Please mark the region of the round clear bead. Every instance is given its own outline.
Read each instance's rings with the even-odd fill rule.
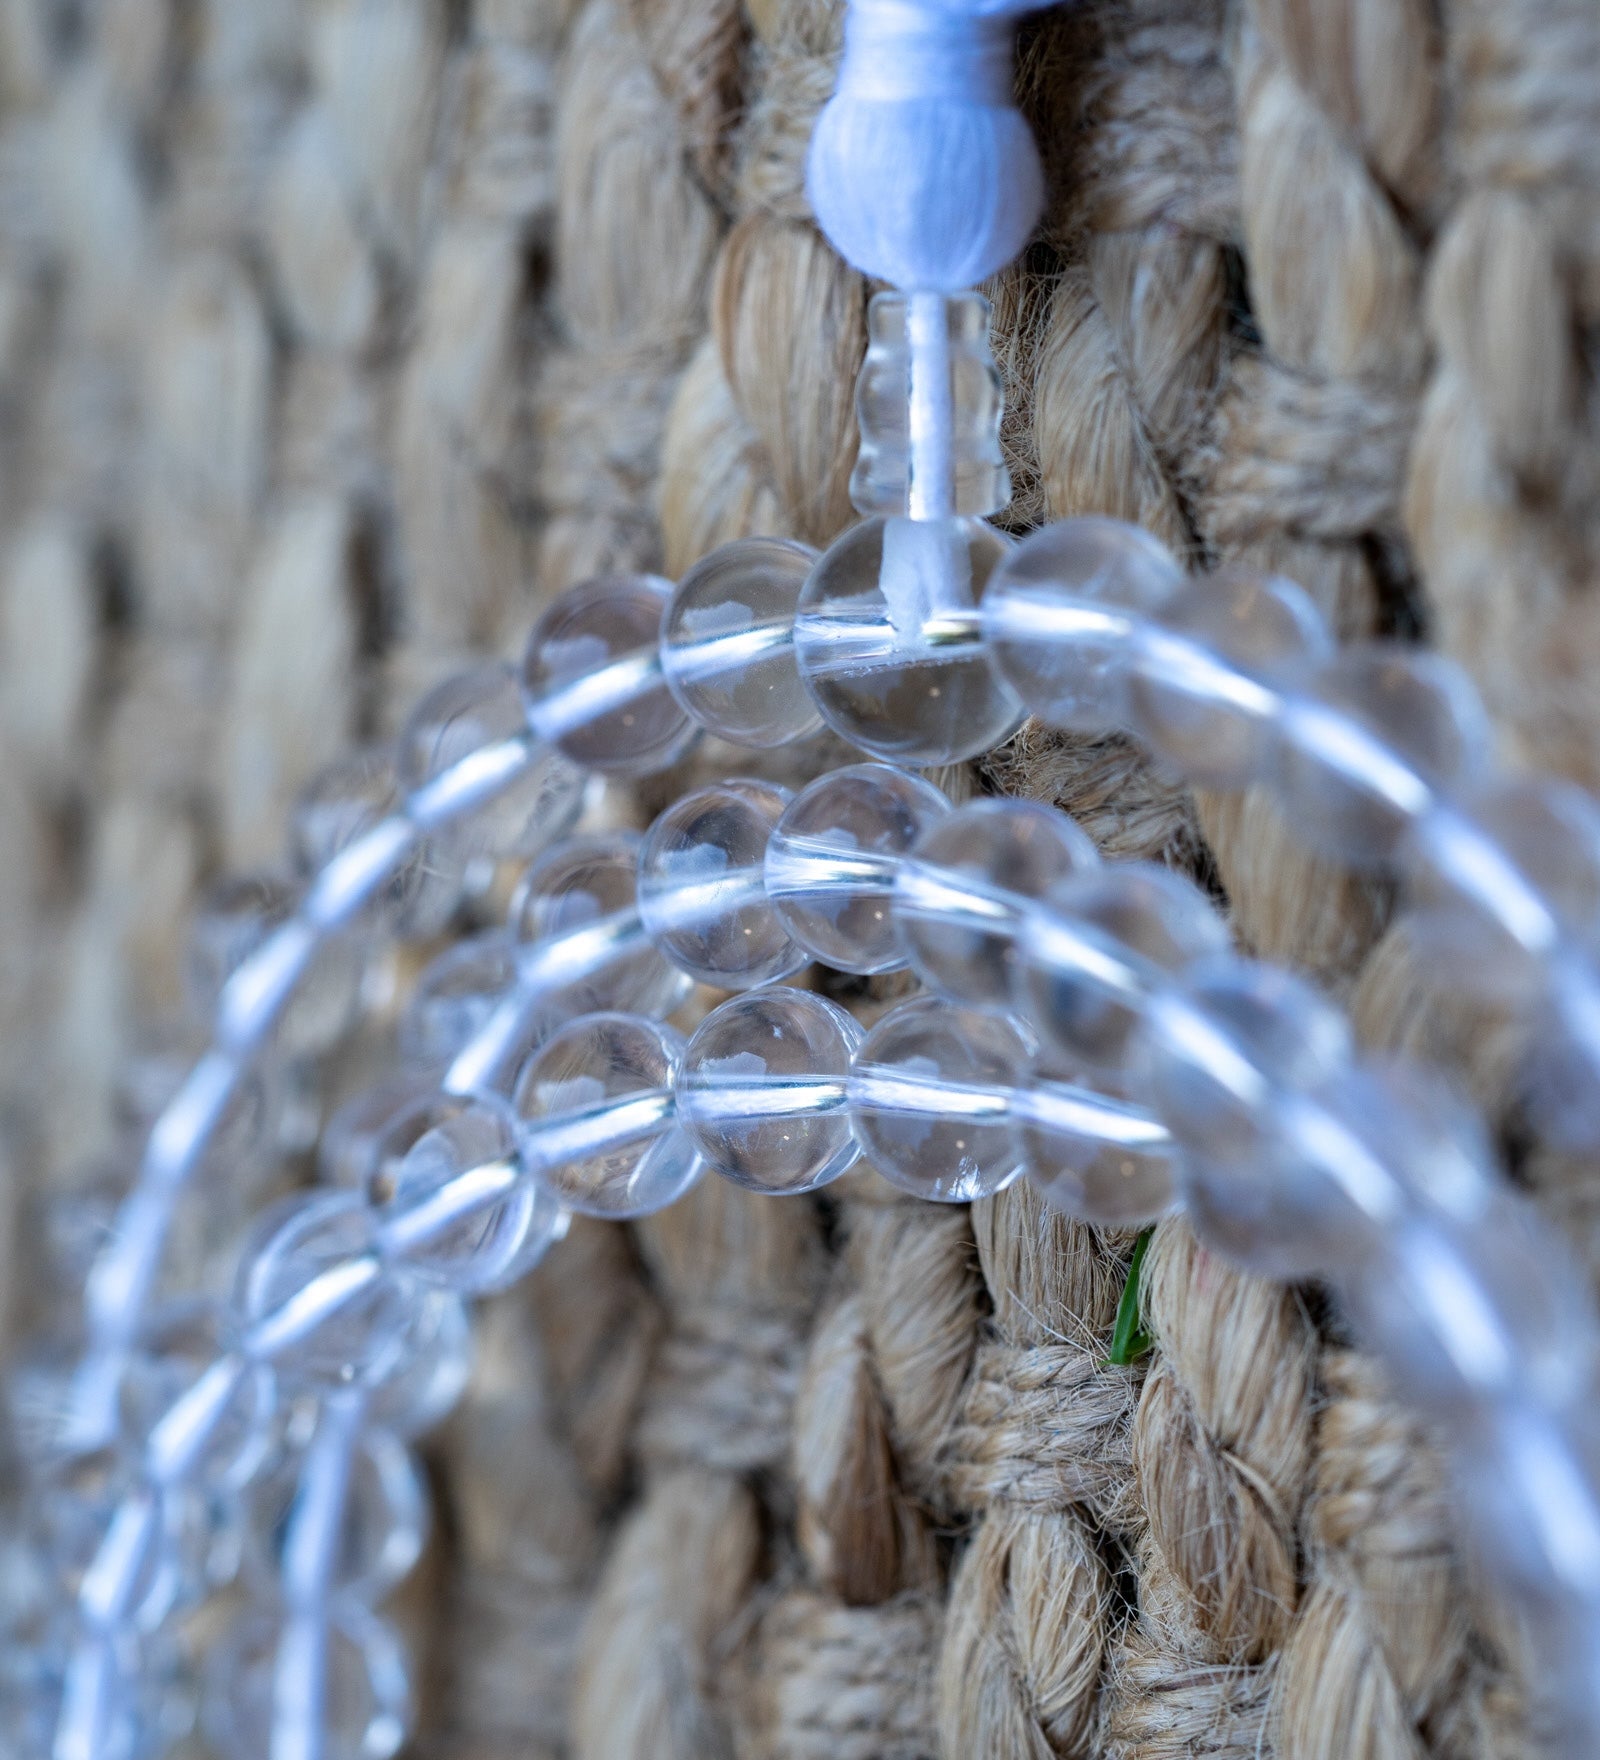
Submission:
[[[1173,1149],[1167,1131],[1146,1109],[1131,1103],[1122,1084],[1111,1084],[1102,1075],[1089,1083],[1049,1058],[1036,1061],[1030,1085],[1015,1096],[1012,1123],[1014,1141],[1032,1184],[1051,1207],[1075,1218],[1108,1227],[1143,1226],[1165,1213],[1174,1201]]]
[[[438,1287],[417,1290],[411,1321],[407,1359],[369,1396],[368,1419],[410,1439],[430,1431],[453,1410],[471,1379],[474,1339],[470,1314],[461,1295]],[[549,1242],[531,1233],[524,1244],[524,1263],[536,1244],[541,1252]]]
[[[536,749],[524,771],[492,797],[429,838],[425,861],[445,884],[438,893],[442,903],[458,882],[470,890],[477,881],[477,865],[531,857],[569,830],[581,806],[582,774],[551,745]],[[398,773],[403,787],[410,794],[480,751],[528,734],[523,703],[513,668],[505,663],[487,663],[445,681],[423,698],[406,721],[398,743]]]
[[[1202,787],[1237,790],[1261,778],[1270,768],[1280,700],[1274,686],[1291,680],[1332,652],[1333,641],[1324,621],[1309,597],[1294,583],[1246,570],[1226,569],[1214,575],[1186,580],[1160,607],[1146,640],[1137,645],[1128,689],[1132,723],[1143,742],[1187,780]]]
[[[767,894],[792,937],[808,955],[838,970],[868,975],[903,967],[905,958],[896,934],[892,902],[895,872],[916,843],[953,810],[945,796],[930,783],[889,766],[873,763],[830,772],[807,787],[787,806],[767,844],[764,875]]]
[[[985,596],[983,624],[986,643],[998,667],[1030,711],[1057,726],[1093,734],[1127,727],[1133,719],[1128,686],[1146,622],[1170,602],[1186,578],[1169,551],[1139,527],[1111,518],[1092,516],[1065,520],[1030,534],[1006,558]]]
[[[662,770],[682,756],[699,731],[666,685],[658,660],[659,633],[673,593],[672,583],[650,574],[591,579],[573,587],[559,597],[535,626],[521,665],[529,719],[577,765],[613,774],[635,776]]]
[[[1432,969],[1443,984],[1489,999],[1525,1003],[1545,984],[1547,962],[1567,935],[1592,952],[1600,947],[1600,809],[1582,789],[1554,779],[1496,776],[1455,803],[1442,803],[1418,821],[1398,852],[1405,877],[1412,937],[1430,954]]]
[[[1355,866],[1379,866],[1392,860],[1407,829],[1433,805],[1437,793],[1470,778],[1488,762],[1489,730],[1480,699],[1464,671],[1440,654],[1394,644],[1368,641],[1345,648],[1315,674],[1309,697],[1293,700],[1285,715],[1276,783],[1295,831],[1314,849]]]
[[[449,945],[424,968],[401,1015],[398,1032],[400,1056],[413,1065],[430,1066],[448,1063],[484,1028],[503,999],[512,991],[518,978],[514,946],[505,931],[492,931]]]
[[[429,1524],[429,1502],[419,1469],[409,1449],[390,1430],[365,1427],[352,1450],[344,1492],[344,1506],[328,1575],[328,1592],[371,1607],[409,1574],[421,1555]],[[272,1470],[262,1475],[244,1494],[244,1567],[247,1579],[265,1596],[277,1594],[284,1576],[284,1554],[291,1535],[305,1459],[303,1450],[284,1451]]]
[[[265,1213],[242,1254],[235,1306],[246,1337],[262,1350],[260,1328],[267,1324],[271,1360],[284,1381],[318,1387],[380,1382],[404,1362],[408,1348],[408,1307],[414,1288],[404,1276],[378,1262],[374,1219],[362,1194],[340,1191],[320,1191],[286,1200]],[[328,1278],[356,1267],[364,1271],[360,1278],[330,1286]],[[286,1306],[298,1298],[304,1306],[287,1324]]]
[[[1008,1019],[956,1007],[936,997],[918,997],[892,1011],[873,1028],[856,1057],[848,1084],[852,1129],[863,1152],[890,1182],[917,1197],[963,1203],[1001,1191],[1024,1171],[1008,1124],[1012,1090],[1033,1051]]]
[[[1547,968],[1546,988],[1535,1013],[1524,1054],[1523,1091],[1532,1121],[1544,1139],[1569,1153],[1591,1153],[1600,1141],[1600,977],[1592,961],[1576,956],[1554,961]]]
[[[319,1176],[325,1184],[350,1189],[363,1189],[374,1167],[378,1146],[393,1119],[439,1092],[441,1069],[435,1068],[406,1069],[381,1077],[374,1085],[355,1094],[338,1107],[323,1128],[317,1151]]]
[[[318,774],[299,795],[291,816],[290,843],[295,873],[308,884],[333,858],[401,809],[403,802],[393,748],[367,745],[339,758]],[[423,851],[414,847],[385,885],[379,888],[369,909],[372,916],[403,934],[431,933],[447,921],[459,899],[459,878],[431,872]]]
[[[520,950],[582,932],[600,936],[608,923],[615,925],[619,946],[625,939],[627,951],[591,968],[573,982],[564,985],[551,999],[571,1014],[618,1010],[664,1016],[673,1012],[692,991],[693,979],[674,965],[640,933],[634,934],[629,920],[636,910],[640,839],[635,833],[617,833],[566,840],[529,869],[513,898],[509,916],[511,934]]]
[[[226,981],[293,917],[299,893],[289,879],[260,874],[225,878],[208,891],[194,917],[190,937],[188,975],[192,1003],[200,1017],[208,1020],[216,1009]],[[286,1055],[311,1057],[332,1047],[358,1019],[367,948],[359,934],[343,933],[317,947],[310,966],[287,1003],[274,1031],[275,1043]]]
[[[1355,1262],[1340,1284],[1346,1307],[1365,1341],[1384,1355],[1400,1396],[1430,1416],[1474,1419],[1498,1403],[1522,1397],[1552,1412],[1591,1410],[1594,1379],[1599,1366],[1589,1293],[1562,1242],[1533,1214],[1527,1203],[1502,1189],[1491,1193],[1481,1213],[1471,1222],[1426,1211],[1410,1213],[1380,1236],[1376,1247]]]
[[[789,792],[775,785],[754,780],[734,780],[690,793],[660,814],[644,838],[639,857],[638,905],[647,932],[671,961],[700,981],[725,989],[753,988],[786,977],[808,963],[806,953],[792,939],[765,892],[763,872],[767,844],[790,799]]]
[[[459,1291],[478,1291],[500,1286],[518,1274],[529,1248],[538,1256],[558,1226],[560,1208],[532,1182],[521,1165],[515,1117],[507,1105],[488,1096],[468,1098],[437,1093],[395,1116],[377,1142],[366,1192],[377,1216],[380,1247],[418,1276]]]
[[[223,1337],[225,1317],[212,1301],[191,1298],[159,1308],[142,1326],[138,1348],[130,1354],[120,1385],[123,1436],[131,1446],[141,1449],[175,1404],[218,1364],[226,1349]],[[264,1364],[246,1366],[228,1389],[221,1411],[213,1413],[204,1445],[187,1463],[185,1482],[208,1489],[232,1490],[249,1481],[263,1465],[272,1447],[278,1402],[275,1378]]]
[[[800,672],[824,718],[839,734],[875,756],[906,765],[941,765],[974,756],[1003,742],[1022,720],[1022,704],[993,665],[978,636],[975,614],[995,571],[1012,541],[979,519],[918,520],[879,516],[852,527],[819,558],[802,591],[795,626],[795,650]]]
[[[1180,875],[1150,863],[1131,863],[1086,870],[1062,882],[1025,916],[1015,947],[1015,993],[1026,1016],[1044,1039],[1074,1064],[1115,1074],[1125,1067],[1130,1041],[1163,975],[1227,948],[1227,930],[1203,893]]]
[[[800,592],[818,553],[809,547],[789,540],[753,536],[717,547],[686,574],[673,594],[661,626],[661,661],[667,683],[684,710],[702,727],[736,744],[756,748],[777,747],[813,734],[822,723],[796,668],[791,633]]]
[[[404,1743],[411,1722],[411,1692],[407,1661],[397,1639],[386,1623],[357,1604],[340,1604],[331,1609],[326,1627],[321,1760],[391,1760]],[[225,1760],[275,1760],[275,1678],[285,1637],[298,1622],[282,1613],[246,1612],[208,1657],[203,1717],[206,1734]]]
[[[989,1007],[1011,1006],[1011,949],[1024,903],[1039,898],[1066,876],[1098,868],[1099,858],[1090,840],[1065,814],[1035,803],[988,798],[968,804],[933,825],[901,866],[895,885],[894,914],[900,945],[917,975],[932,988],[958,1003]]]
[[[861,1028],[844,1010],[815,994],[777,985],[730,1000],[710,1014],[691,1038],[676,1082],[679,1123],[711,1168],[738,1184],[769,1195],[811,1191],[839,1177],[858,1158],[845,1098],[850,1063],[862,1040]]]
[[[674,1089],[683,1053],[683,1038],[666,1026],[634,1016],[599,1013],[563,1028],[537,1053],[518,1080],[513,1100],[525,1124],[524,1147],[541,1183],[554,1198],[571,1210],[611,1218],[646,1215],[675,1202],[703,1175],[704,1164],[674,1119]]]

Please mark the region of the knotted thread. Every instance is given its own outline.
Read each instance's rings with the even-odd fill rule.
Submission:
[[[837,251],[859,270],[912,291],[953,291],[977,284],[1021,251],[1043,208],[1042,170],[1029,128],[1011,98],[1013,21],[1005,6],[915,4],[908,0],[853,0],[847,19],[844,55],[835,94],[818,118],[807,161],[807,193],[818,222]]]

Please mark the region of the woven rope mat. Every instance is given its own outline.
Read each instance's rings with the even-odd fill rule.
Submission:
[[[185,911],[209,875],[274,860],[295,789],[348,742],[389,731],[410,699],[469,652],[512,651],[545,597],[593,571],[644,564],[675,575],[715,542],[759,530],[826,543],[844,526],[867,292],[809,226],[799,169],[811,118],[829,90],[839,13],[808,0],[0,0],[0,1013],[13,1335],[42,1317],[35,1270],[51,1199],[100,1180],[129,1065],[171,1047]],[[1048,1218],[1022,1187],[967,1212],[902,1201],[862,1174],[813,1202],[763,1203],[719,1182],[636,1229],[580,1224],[525,1291],[487,1307],[474,1392],[431,1454],[441,1518],[403,1613],[423,1666],[423,1754],[458,1760],[1047,1760],[1053,1756],[1421,1760],[1533,1755],[1513,1641],[1475,1611],[1430,1451],[1316,1298],[1238,1278],[1165,1225],[1148,1255],[1144,1312],[1160,1348],[1132,1370],[1102,1361],[1132,1242]],[[1426,638],[1473,670],[1516,757],[1599,783],[1600,10],[1581,0],[1091,0],[1026,26],[1020,76],[1053,191],[1040,239],[989,291],[1008,388],[1013,527],[1092,510],[1138,520],[1194,561],[1240,560],[1301,581],[1342,631]],[[1264,800],[1179,793],[1122,744],[1028,730],[946,784],[1056,800],[1115,855],[1152,855],[1199,874],[1227,898],[1240,944],[1310,970],[1348,1001],[1366,1038],[1443,1060],[1502,1124],[1514,1168],[1595,1264],[1600,1186],[1590,1169],[1518,1151],[1497,1024],[1445,1006],[1388,915],[1389,895],[1297,853]],[[708,745],[688,768],[611,802],[620,822],[750,758]],[[841,992],[866,1017],[888,998],[880,982]]]

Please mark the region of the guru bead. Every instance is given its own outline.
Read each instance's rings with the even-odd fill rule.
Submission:
[[[846,1102],[846,1078],[863,1036],[858,1024],[840,1008],[816,994],[777,984],[731,1000],[709,1014],[690,1040],[677,1081],[678,1121],[712,1168],[747,1189],[770,1194],[801,1193],[825,1185],[847,1170],[859,1153],[851,1134]]]
[[[895,1009],[876,1024],[856,1058],[848,1084],[852,1127],[864,1154],[891,1183],[918,1197],[961,1203],[998,1192],[1018,1178],[1024,1169],[1009,1130],[1010,1090],[1028,1065],[1032,1049],[1012,1024],[1001,1016],[962,1009],[935,997],[919,997]]]
[[[818,553],[794,541],[756,537],[738,540],[715,549],[683,577],[666,608],[661,625],[661,663],[668,686],[685,711],[710,732],[744,747],[774,748],[816,733],[822,722],[797,672],[792,645],[792,629],[799,593]]]
[[[626,1014],[597,1014],[563,1028],[537,1053],[518,1080],[513,1101],[523,1122],[523,1148],[543,1188],[571,1211],[621,1219],[649,1214],[676,1201],[701,1177],[705,1165],[675,1121],[674,1089],[684,1048],[681,1036],[662,1024]]]
[[[640,848],[638,898],[641,919],[656,944],[673,963],[702,982],[725,989],[750,989],[786,976],[807,964],[807,953],[793,941],[764,890],[763,867],[768,841],[790,799],[788,791],[764,782],[737,779],[691,793],[664,811],[652,825]]]
[[[767,844],[764,867],[765,890],[791,936],[810,956],[840,971],[865,974],[886,972],[902,966],[906,960],[897,936],[892,900],[899,865],[918,842],[952,811],[948,799],[930,783],[884,764],[865,764],[831,772],[805,788],[785,809]]]
[[[870,518],[846,532],[818,559],[802,592],[795,625],[795,651],[799,669],[824,718],[837,733],[874,756],[907,765],[930,766],[956,762],[1001,744],[1022,720],[1022,704],[995,668],[978,637],[975,611],[1011,541],[979,519]]]

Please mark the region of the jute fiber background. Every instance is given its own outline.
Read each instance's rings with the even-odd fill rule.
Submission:
[[[378,735],[467,652],[513,651],[545,599],[587,573],[644,564],[675,576],[715,542],[761,530],[826,543],[845,526],[867,287],[817,237],[800,186],[807,127],[829,90],[840,11],[814,0],[4,0],[0,7],[0,824],[11,1327],[28,1323],[52,1199],[98,1181],[134,1069],[174,1043],[184,913],[211,875],[274,860],[295,789],[348,742]],[[463,1760],[1045,1760],[1058,1756],[1473,1760],[1534,1754],[1513,1640],[1490,1619],[1456,1553],[1433,1454],[1317,1296],[1238,1278],[1165,1224],[1147,1259],[1145,1314],[1159,1347],[1133,1370],[1103,1366],[1131,1243],[1046,1216],[1024,1186],[966,1212],[902,1200],[863,1172],[814,1201],[765,1202],[718,1181],[642,1227],[577,1226],[526,1290],[488,1307],[473,1394],[430,1456],[442,1515],[406,1620],[423,1660],[423,1753]],[[1475,673],[1515,756],[1600,785],[1600,386],[1600,9],[1582,0],[1088,0],[1024,27],[1020,79],[1053,192],[1037,243],[989,289],[1009,396],[1014,528],[1090,510],[1138,520],[1196,563],[1239,558],[1300,580],[1348,636],[1379,630],[1436,643]],[[949,784],[1058,801],[1114,855],[1155,855],[1225,894],[1240,944],[1312,971],[1353,1007],[1365,1037],[1444,1060],[1501,1125],[1509,1167],[1600,1263],[1595,1172],[1525,1147],[1497,1022],[1444,1005],[1390,914],[1390,893],[1298,854],[1264,800],[1176,792],[1125,745],[1027,730]],[[687,782],[752,760],[705,747],[689,767],[613,804],[636,824]],[[867,1016],[893,984],[840,989]]]

